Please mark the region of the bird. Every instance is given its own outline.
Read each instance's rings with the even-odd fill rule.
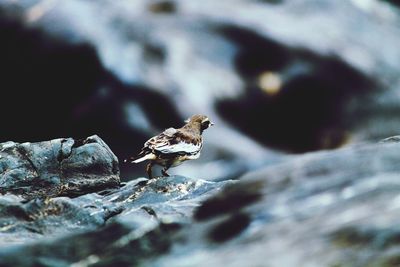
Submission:
[[[154,164],[162,166],[163,168],[161,172],[163,176],[170,176],[167,172],[169,168],[178,166],[185,161],[199,158],[203,145],[202,132],[214,124],[207,116],[199,114],[192,116],[184,122],[186,123],[183,127],[176,129],[171,127],[146,141],[142,149],[137,155],[128,159],[132,163],[139,163],[148,160],[149,162],[146,166],[146,171],[150,180],[153,179],[152,172],[152,168]]]

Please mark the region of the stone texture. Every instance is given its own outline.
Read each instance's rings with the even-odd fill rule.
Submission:
[[[0,64],[2,96],[0,132],[2,139],[0,152],[0,225],[0,266],[100,266],[125,265],[148,266],[253,266],[356,267],[399,266],[399,152],[398,136],[382,139],[399,133],[400,12],[396,1],[242,0],[90,1],[0,0]],[[182,174],[150,182],[140,176],[144,174],[142,165],[119,164],[114,155],[98,138],[85,142],[70,138],[27,144],[23,140],[49,140],[57,136],[89,136],[94,131],[104,139],[118,158],[123,159],[138,151],[147,138],[169,127],[180,127],[186,117],[198,112],[207,114],[217,125],[204,135],[206,142],[201,159],[183,164],[170,172]],[[129,182],[119,184],[118,167],[123,180]]]
[[[6,142],[0,144],[0,193],[11,192],[28,198],[45,197],[52,197],[62,195],[72,196],[85,194],[92,191],[97,191],[105,188],[118,186],[120,182],[119,173],[118,159],[106,144],[98,136],[94,135],[82,140],[75,140],[71,138],[65,138],[33,143],[28,142],[24,143]]]
[[[106,190],[74,198],[60,197],[42,200],[36,199],[26,202],[21,198],[8,194],[0,197],[0,248],[0,266],[70,266],[70,264],[95,264],[99,266],[122,265],[135,265],[147,261],[153,257],[167,252],[176,240],[175,234],[185,225],[189,225],[194,210],[202,201],[230,182],[211,182],[179,176],[172,176],[149,181],[145,178],[141,178],[128,182],[120,188]],[[17,256],[22,252],[24,257]]]
[[[9,194],[1,196],[1,235],[0,266],[68,266],[72,264],[79,266],[108,266],[112,265],[159,266],[220,266],[229,262],[229,266],[303,266],[307,267],[328,266],[397,266],[400,253],[399,232],[398,228],[400,212],[399,198],[400,192],[399,170],[400,146],[399,142],[389,142],[349,146],[342,149],[309,153],[287,157],[279,163],[247,173],[237,181],[213,182],[179,176],[163,177],[150,181],[144,178],[135,179],[118,188],[113,188],[73,198],[60,197],[44,200],[37,199],[26,202],[22,198]]]

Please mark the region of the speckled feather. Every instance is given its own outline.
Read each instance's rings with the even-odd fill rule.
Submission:
[[[203,144],[202,135],[201,137],[202,132],[210,126],[213,125],[205,115],[193,115],[188,121],[186,125],[178,129],[173,128],[169,128],[158,135],[153,137],[146,141],[141,151],[137,156],[130,159],[131,163],[138,163],[149,159],[151,162],[147,167],[149,175],[151,177],[151,167],[153,163],[164,166],[163,174],[167,175],[166,170],[170,167],[176,166],[187,160],[196,159],[199,157]]]

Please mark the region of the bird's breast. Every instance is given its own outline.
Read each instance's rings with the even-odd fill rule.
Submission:
[[[192,155],[185,155],[179,156],[176,158],[174,160],[172,164],[173,167],[177,166],[183,163],[184,161],[191,160],[199,158],[200,154],[200,151],[199,153]]]

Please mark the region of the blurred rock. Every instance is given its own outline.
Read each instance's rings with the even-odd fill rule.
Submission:
[[[222,28],[221,32],[236,43],[240,48],[235,58],[236,70],[248,83],[245,93],[234,99],[222,100],[218,102],[217,107],[222,116],[261,143],[290,152],[303,152],[313,150],[335,148],[348,141],[348,134],[355,121],[347,106],[366,96],[374,88],[373,81],[355,69],[334,57],[330,56],[323,57],[301,49],[289,48],[260,35],[252,30],[230,26]],[[267,77],[275,80],[270,88],[255,81]]]
[[[111,150],[98,136],[94,135],[82,140],[75,140],[71,138],[59,139],[34,143],[21,143],[8,142],[0,144],[0,194],[11,193],[20,195],[28,199],[40,197],[43,198],[63,195],[72,196],[85,194],[107,188],[118,186],[120,182],[118,160]]]
[[[227,186],[220,192],[207,200],[195,212],[196,223],[182,229],[181,236],[185,236],[185,241],[175,246],[174,250],[144,266],[195,266],[219,266],[229,262],[229,266],[398,266],[400,249],[398,226],[400,211],[399,198],[400,188],[399,175],[400,145],[396,143],[383,143],[379,144],[352,146],[344,149],[312,153],[293,157],[280,164],[249,173],[240,178],[240,182]]]
[[[204,1],[200,2],[179,0],[157,1],[86,1],[74,0],[62,2],[34,0],[14,1],[2,0],[0,4],[1,15],[0,26],[4,33],[4,42],[0,45],[1,69],[5,74],[4,99],[16,99],[18,95],[28,96],[18,102],[19,112],[40,118],[21,128],[17,114],[5,117],[6,127],[1,128],[4,140],[26,141],[57,136],[71,136],[78,138],[98,132],[121,159],[137,152],[146,139],[168,127],[180,127],[184,119],[195,113],[206,113],[218,124],[206,137],[208,148],[197,163],[188,163],[191,169],[203,169],[206,164],[215,160],[223,161],[242,162],[245,171],[280,157],[281,152],[286,153],[335,148],[346,144],[379,139],[396,134],[400,115],[398,91],[400,84],[398,73],[400,14],[393,1],[303,1]],[[137,176],[141,168],[123,165],[121,169],[124,178]],[[48,110],[57,111],[61,123],[52,123]],[[2,107],[4,113],[16,106],[14,101],[6,101]],[[66,101],[59,102],[59,94],[65,95]]]
[[[400,135],[396,135],[398,136],[394,136],[386,138],[380,141],[382,143],[388,143],[395,142],[393,143],[400,142]]]

